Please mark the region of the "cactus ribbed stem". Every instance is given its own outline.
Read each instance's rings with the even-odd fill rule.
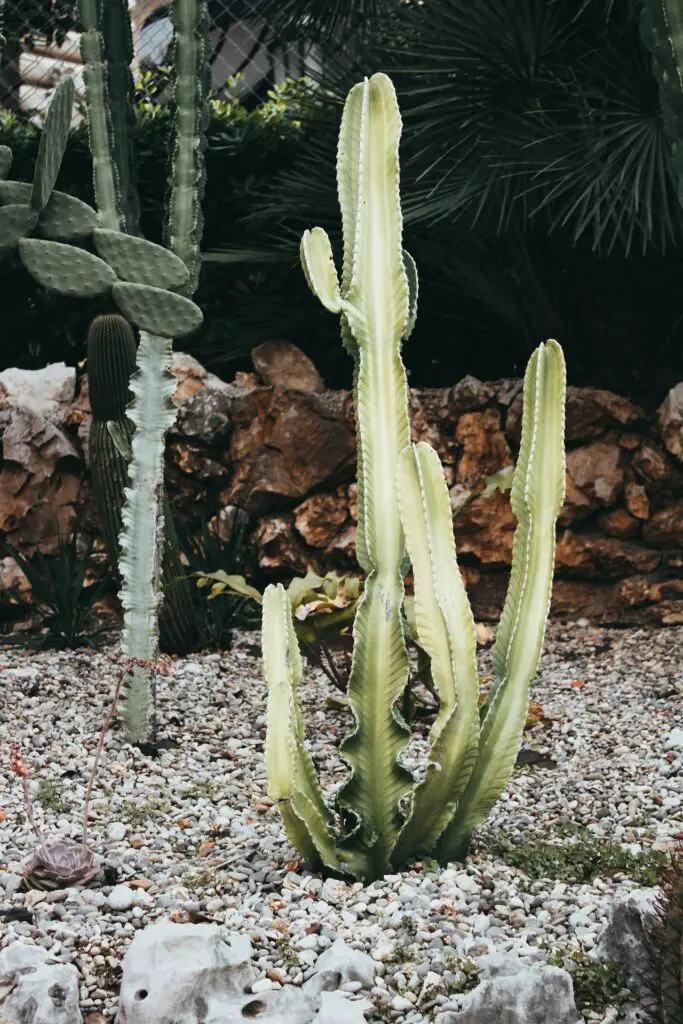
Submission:
[[[80,46],[84,69],[83,76],[85,85],[89,141],[93,164],[94,188],[101,227],[119,231],[122,226],[118,176],[112,154],[112,132],[105,67],[104,43],[102,33],[102,0],[79,0],[78,7],[82,30]]]
[[[208,47],[208,10],[205,0],[174,0],[172,14],[175,31],[174,57],[175,81],[173,98],[176,128],[175,141],[171,161],[171,189],[168,204],[168,218],[166,226],[166,242],[169,248],[184,261],[190,273],[189,281],[183,290],[185,295],[192,295],[197,287],[201,262],[200,247],[203,224],[201,205],[205,179],[205,132],[208,120],[207,96],[209,88]]]
[[[139,201],[136,184],[137,166],[134,148],[135,108],[135,89],[131,66],[134,56],[131,23],[127,0],[105,0],[103,11],[103,26],[104,52],[107,68],[107,81],[112,132],[112,150],[117,172],[120,192],[120,203],[125,229],[129,234],[139,235]]]

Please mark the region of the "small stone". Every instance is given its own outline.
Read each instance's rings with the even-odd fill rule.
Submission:
[[[127,911],[134,905],[135,899],[135,893],[126,885],[122,884],[114,887],[107,898],[107,903],[110,909],[121,912]]]
[[[118,842],[125,838],[127,831],[126,825],[122,822],[112,822],[107,827],[107,836],[109,840]]]

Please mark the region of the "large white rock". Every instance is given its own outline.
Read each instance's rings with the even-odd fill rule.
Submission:
[[[73,965],[50,963],[47,951],[41,947],[30,946],[17,942],[5,948],[0,954],[0,1021],[4,1024],[82,1024],[82,1017],[79,1007],[79,982],[77,969]]]
[[[65,363],[59,362],[37,370],[27,370],[10,368],[0,373],[0,406],[7,407],[16,406],[26,408],[42,416],[52,423],[60,423],[64,417],[75,396],[76,371],[74,367],[67,367]]]
[[[575,1004],[572,979],[568,972],[555,967],[525,967],[513,958],[502,957],[497,961],[487,963],[485,971],[487,978],[474,989],[460,998],[460,1009],[439,1014],[435,1024],[578,1024],[579,1016]]]
[[[665,446],[674,456],[683,462],[683,381],[670,390],[666,398],[658,410],[657,414],[659,426]]]
[[[229,934],[217,925],[185,925],[160,922],[137,933],[124,958],[117,1024],[237,1024],[243,1024],[245,1019],[257,1019],[260,1024],[305,1024],[315,1021],[319,1024],[364,1024],[364,1012],[370,1005],[364,1000],[351,1001],[336,992],[322,992],[312,983],[301,989],[287,984],[284,988],[253,992],[251,987],[260,980],[251,962],[251,947],[248,937]]]
[[[610,905],[607,922],[596,951],[598,958],[605,961],[617,961],[624,965],[632,977],[637,978],[642,969],[645,936],[652,923],[659,890],[652,888],[636,889],[617,899]]]

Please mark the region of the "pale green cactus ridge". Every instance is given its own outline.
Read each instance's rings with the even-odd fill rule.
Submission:
[[[301,657],[294,629],[290,599],[282,584],[268,586],[263,597],[263,652],[264,674],[268,690],[267,733],[265,758],[269,797],[280,803],[280,810],[288,837],[310,862],[322,861],[328,868],[339,869],[330,827],[331,815],[323,800],[312,759],[305,746],[305,734],[299,707],[297,690],[302,678]]]
[[[0,208],[0,258],[7,255],[16,249],[22,239],[32,231],[38,219],[38,214],[31,206],[21,203],[12,203]]]
[[[124,316],[141,330],[173,338],[179,338],[191,333],[200,327],[203,319],[202,311],[189,298],[160,288],[123,281],[117,281],[112,288],[113,299]]]
[[[143,238],[105,229],[97,229],[92,233],[96,251],[113,269],[119,279],[138,284],[170,290],[180,288],[188,281],[189,273],[183,261],[167,249]]]
[[[411,815],[401,833],[393,858],[394,865],[400,865],[413,855],[430,851],[450,820],[475,765],[479,741],[478,680],[474,620],[457,562],[448,489],[438,454],[427,444],[422,442],[404,449],[400,459],[397,488],[402,519],[413,569],[415,622],[418,643],[430,659],[433,682],[439,697],[439,712],[430,732],[430,751],[427,775],[415,791]]]
[[[493,653],[493,684],[482,712],[478,761],[452,821],[436,849],[444,860],[457,855],[467,846],[473,829],[483,822],[509,780],[518,753],[527,712],[529,687],[538,667],[550,604],[555,548],[555,526],[564,496],[565,463],[564,454],[564,409],[566,378],[562,349],[555,341],[549,341],[534,351],[525,375],[522,440],[510,499],[518,524],[515,534],[510,583]]]
[[[103,0],[78,0],[78,11],[81,24],[80,49],[83,65],[89,144],[93,166],[93,181],[100,226],[113,230],[121,230],[124,225],[121,210],[120,185],[112,145],[112,126],[105,66],[104,42],[102,32]]]
[[[324,229],[317,227],[305,232],[302,238],[300,250],[300,257],[305,276],[310,289],[326,309],[333,313],[340,313],[342,306],[341,294],[330,240]]]
[[[108,293],[117,280],[113,270],[100,258],[80,248],[63,243],[38,239],[24,238],[19,242],[19,251],[22,262],[27,271],[41,286],[54,293],[71,297],[92,298]]]
[[[158,618],[162,598],[161,573],[164,521],[161,498],[165,435],[175,421],[176,411],[171,400],[177,382],[171,373],[172,345],[170,338],[155,336],[142,331],[137,356],[138,370],[129,384],[134,397],[127,413],[135,428],[132,441],[132,457],[128,467],[129,479],[122,516],[120,567],[122,579],[121,601],[124,610],[123,657],[156,662],[158,655]],[[135,665],[128,678],[129,689],[124,714],[130,742],[135,743],[146,740],[153,731],[154,700],[153,671]]]
[[[402,340],[407,341],[412,333],[416,322],[417,316],[419,285],[417,267],[413,258],[405,249],[403,255],[404,265],[408,284],[409,300],[409,312],[407,321]]]
[[[13,156],[12,151],[9,147],[2,145],[0,148],[0,180],[4,179],[7,175],[11,167]]]
[[[171,167],[171,183],[166,230],[167,243],[170,249],[183,260],[189,271],[189,280],[184,289],[185,294],[192,295],[196,289],[201,265],[200,247],[203,224],[201,203],[204,189],[205,171],[204,151],[206,147],[205,133],[208,120],[207,98],[210,85],[208,66],[208,10],[205,0],[174,0],[172,7],[172,19],[175,27],[174,64],[175,73],[174,100],[176,131]]]
[[[31,196],[31,205],[39,212],[45,208],[53,191],[61,165],[70,129],[75,91],[73,79],[69,77],[61,80],[55,88],[48,110],[40,139],[34,174]]]
[[[659,84],[661,105],[665,130],[672,147],[673,165],[677,181],[679,201],[683,204],[683,8],[678,0],[646,0],[642,7],[641,24],[641,34],[644,42],[653,54],[653,69]]]

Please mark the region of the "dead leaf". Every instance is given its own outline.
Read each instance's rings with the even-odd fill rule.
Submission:
[[[580,679],[576,679],[570,683],[570,687],[574,689],[582,689],[585,685],[585,681]]]
[[[151,880],[144,878],[128,880],[129,887],[144,890],[148,890],[153,886],[153,882]]]

